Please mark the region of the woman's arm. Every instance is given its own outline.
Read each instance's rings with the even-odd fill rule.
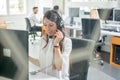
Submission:
[[[56,37],[54,41],[54,56],[55,54],[54,59],[55,63],[55,67],[59,72],[62,68],[62,55],[60,49],[60,45],[59,44],[60,42],[63,38],[63,33],[59,30],[58,29],[55,35]]]
[[[36,65],[36,66],[40,66],[39,60],[34,58],[30,56],[29,57],[29,61]]]
[[[62,68],[62,58],[61,54],[60,47],[54,47],[54,51],[55,57],[54,55],[55,63],[55,67],[59,72]]]
[[[60,47],[57,44],[56,46],[58,46],[58,47],[54,47],[54,54],[55,54],[54,59],[55,60],[55,66],[57,70],[60,71],[62,69],[64,70],[63,72],[66,74],[68,69],[69,69],[69,55],[70,55],[72,49],[72,43],[71,40],[68,37],[67,39],[66,38],[64,43],[64,50],[63,53],[61,54]],[[63,69],[63,66],[64,66],[64,69]],[[64,69],[65,69],[65,70]]]

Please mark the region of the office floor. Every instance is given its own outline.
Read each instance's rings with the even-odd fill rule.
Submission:
[[[88,70],[87,80],[119,80],[120,78],[119,74],[120,76],[120,68],[118,68],[109,64],[110,63],[104,62],[104,66],[103,64],[102,66],[96,62],[92,63],[91,63]]]
[[[96,64],[93,63],[92,66],[91,64],[88,70],[87,80],[119,80],[120,78],[119,74],[120,76],[120,68],[115,67],[105,62],[104,61],[104,65],[103,66]]]
[[[105,52],[101,52],[101,57],[104,62],[104,65],[102,66],[99,64],[95,62],[95,67],[93,64],[91,67],[91,64],[88,71],[87,80],[99,80],[97,79],[102,80],[116,80],[120,79],[119,74],[120,76],[120,68],[117,68],[109,64],[109,61],[110,53]],[[38,50],[37,52],[38,46],[38,44],[36,44],[37,40],[33,43],[29,42],[29,54],[34,57],[38,57]],[[81,79],[76,79],[79,80]],[[36,52],[37,54],[35,54]],[[117,70],[117,74],[116,72]]]

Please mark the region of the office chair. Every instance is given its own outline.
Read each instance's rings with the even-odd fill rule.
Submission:
[[[72,51],[70,57],[70,63],[71,61],[70,68],[70,80],[87,80],[87,76],[89,65],[89,61],[92,56],[91,56],[93,53],[95,45],[95,41],[88,39],[83,39],[71,38],[72,42]]]
[[[40,30],[35,29],[39,27],[38,26],[34,26],[32,27],[29,19],[27,18],[25,18],[26,23],[27,27],[26,28],[29,33],[29,35],[33,35],[33,40],[35,40],[36,35],[37,37],[37,32],[40,31],[42,31],[41,26],[40,28],[39,26]]]
[[[83,38],[87,39],[91,39],[91,40],[95,41],[96,45],[94,49],[94,53],[95,55],[98,51],[96,50],[100,49],[100,47],[104,45],[105,37],[107,36],[102,36],[102,40],[100,41],[99,42],[100,36],[100,29],[101,31],[100,26],[100,20],[99,19],[95,19],[83,18],[82,21],[82,26],[83,34]],[[103,62],[99,56],[98,60],[100,60],[100,64],[103,64]]]

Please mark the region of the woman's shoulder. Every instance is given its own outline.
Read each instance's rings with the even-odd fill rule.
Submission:
[[[46,42],[44,38],[41,37],[38,41],[38,43],[45,43]]]
[[[71,43],[71,39],[67,37],[64,38],[64,43]]]

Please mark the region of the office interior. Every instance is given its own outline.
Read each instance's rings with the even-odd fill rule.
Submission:
[[[40,39],[42,35],[44,30],[37,31],[32,33],[29,31],[27,27],[30,27],[26,19],[32,12],[33,7],[38,7],[38,17],[43,17],[45,12],[49,10],[52,10],[54,5],[58,5],[60,9],[64,23],[65,27],[65,35],[71,39],[72,41],[72,50],[70,56],[70,60],[69,79],[72,80],[119,80],[120,78],[120,23],[120,0],[58,0],[7,0],[3,0],[1,1],[0,2],[0,80],[60,80],[60,79],[53,76],[47,74],[43,74],[41,70],[36,66],[30,62],[28,57],[29,55],[33,57],[38,58],[39,54],[38,48],[39,48],[37,43]],[[92,18],[91,19],[90,14],[93,9],[97,10],[99,15],[99,19],[97,18]],[[38,26],[43,27],[43,23],[39,24],[37,24]],[[36,71],[36,74],[31,74],[31,72],[33,72]],[[97,58],[96,56],[97,52],[99,57]],[[92,14],[95,15],[97,14]]]

